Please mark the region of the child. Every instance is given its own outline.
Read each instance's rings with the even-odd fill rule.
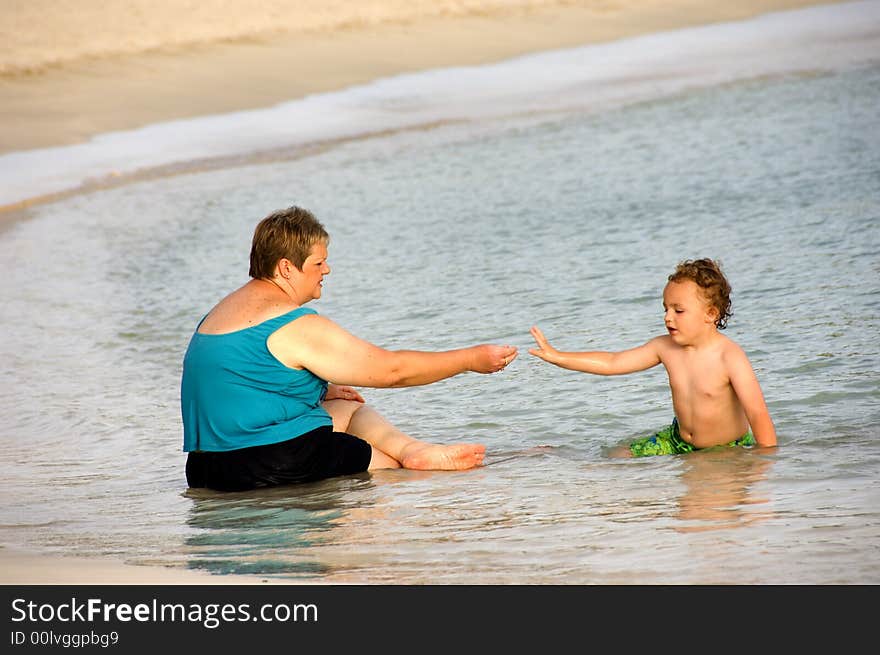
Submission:
[[[647,369],[662,363],[666,369],[671,389],[674,417],[671,425],[652,436],[637,440],[629,446],[626,456],[677,454],[717,446],[757,445],[763,447],[775,446],[777,442],[775,428],[767,408],[761,388],[747,356],[739,346],[721,333],[731,315],[730,286],[717,263],[709,258],[681,262],[669,277],[663,293],[664,320],[668,334],[656,337],[636,348],[618,352],[561,352],[552,347],[538,327],[532,327],[531,333],[538,345],[528,353],[562,368],[602,375],[619,375]]]

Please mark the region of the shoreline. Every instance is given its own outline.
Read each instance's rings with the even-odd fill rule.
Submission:
[[[0,586],[62,585],[247,585],[290,584],[284,580],[235,574],[219,575],[201,571],[158,565],[131,564],[115,558],[68,556],[30,552],[0,546]]]
[[[622,3],[611,5],[549,7],[500,15],[496,13],[352,27],[330,33],[286,34],[269,39],[172,48],[139,54],[77,59],[35,73],[0,75],[0,120],[15,129],[0,131],[0,154],[81,143],[103,133],[128,130],[155,123],[262,108],[402,74],[439,68],[483,65],[538,52],[608,42],[653,33],[715,23],[743,20],[767,13],[840,2],[805,0],[747,0],[732,7],[702,0],[674,0],[649,4]]]

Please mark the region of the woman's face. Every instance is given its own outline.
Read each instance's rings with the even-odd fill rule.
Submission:
[[[300,275],[300,280],[297,286],[305,297],[309,299],[317,299],[321,297],[323,277],[332,271],[327,263],[328,252],[326,243],[318,242],[312,246],[309,256],[304,261]]]

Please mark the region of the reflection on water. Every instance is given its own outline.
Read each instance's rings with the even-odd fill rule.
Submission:
[[[371,506],[352,507],[351,500],[355,495],[362,501],[369,498],[370,474],[364,474],[307,484],[235,493],[219,493],[203,489],[188,489],[185,495],[193,502],[186,523],[193,531],[185,540],[189,568],[204,570],[217,574],[280,575],[291,577],[332,573],[329,566],[308,555],[312,547],[333,539],[332,531],[345,522],[347,514],[369,512]]]
[[[539,446],[521,451],[507,451],[481,470],[462,472],[381,471],[302,485],[228,494],[199,489],[185,492],[190,506],[184,552],[188,567],[217,574],[237,573],[304,582],[350,583],[366,580],[385,584],[451,582],[489,583],[581,584],[653,581],[653,573],[638,572],[647,554],[661,561],[689,552],[687,559],[711,568],[711,561],[724,562],[731,556],[724,543],[740,553],[754,533],[726,536],[722,544],[688,542],[670,535],[739,530],[775,518],[768,489],[764,485],[775,461],[772,456],[742,449],[693,453],[687,456],[654,458],[650,461],[595,460],[576,448]],[[677,582],[689,580],[686,566],[679,574],[673,565],[664,575]],[[467,576],[460,568],[467,561]]]
[[[682,457],[683,465],[681,477],[685,490],[678,500],[677,518],[689,523],[673,528],[682,533],[743,527],[755,522],[768,520],[773,517],[773,510],[756,511],[755,506],[769,503],[767,492],[760,484],[766,480],[774,461],[753,451],[738,448],[727,450],[696,452]]]

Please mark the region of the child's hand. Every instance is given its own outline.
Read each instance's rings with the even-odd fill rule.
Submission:
[[[531,348],[528,352],[532,355],[552,363],[552,358],[557,352],[549,343],[542,332],[537,326],[533,326],[530,331],[538,346],[537,348]]]

